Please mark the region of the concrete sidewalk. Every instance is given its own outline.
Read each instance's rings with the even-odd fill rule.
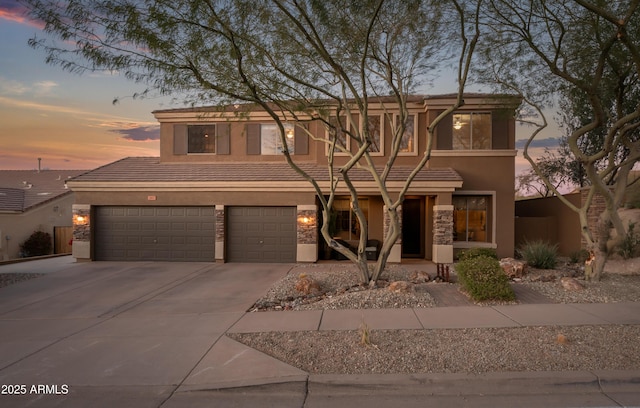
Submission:
[[[371,329],[427,329],[561,325],[640,324],[640,303],[584,304],[543,304],[485,307],[471,306],[412,309],[294,311],[245,313],[250,306],[276,280],[290,272],[294,265],[270,265],[142,262],[134,263],[97,262],[68,265],[42,277],[0,289],[0,384],[4,385],[0,400],[1,407],[189,407],[210,406],[339,407],[365,404],[370,407],[395,406],[635,406],[640,406],[640,367],[635,371],[609,372],[581,372],[397,375],[366,376],[312,375],[228,338],[225,333],[280,331],[357,330],[364,319]],[[32,269],[46,269],[47,264],[31,264]]]

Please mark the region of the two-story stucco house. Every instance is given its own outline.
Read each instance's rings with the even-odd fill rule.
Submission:
[[[235,104],[222,111],[212,108],[193,108],[162,110],[153,112],[161,126],[160,157],[129,157],[81,175],[68,183],[77,196],[74,211],[74,257],[87,260],[161,260],[247,262],[314,262],[324,257],[324,244],[318,231],[320,207],[311,185],[290,168],[282,154],[281,140],[272,119],[262,110],[250,110],[240,116],[233,111],[243,107]],[[465,105],[438,125],[430,161],[414,180],[402,205],[402,234],[389,258],[389,262],[399,262],[404,258],[418,258],[451,263],[456,250],[473,247],[495,247],[500,256],[512,256],[514,249],[514,193],[515,129],[514,112],[521,100],[512,96],[470,94],[465,96]],[[399,192],[405,179],[424,153],[427,143],[427,126],[440,113],[453,104],[454,95],[414,96],[407,102],[409,115],[399,154],[386,185],[393,194]],[[287,147],[296,163],[322,183],[328,178],[326,144],[314,139],[325,137],[326,128],[320,121],[308,121],[306,132],[295,126],[286,129]],[[383,202],[369,175],[354,170],[350,175],[358,187],[360,202],[369,224],[368,239],[382,241],[385,234]],[[374,128],[373,160],[383,166],[391,149],[391,128],[396,117],[393,103],[369,105],[368,125]],[[334,234],[347,242],[359,238],[360,228],[351,212],[348,191],[344,189],[344,195],[335,201]],[[344,165],[348,157],[337,154],[334,166]],[[346,148],[353,149],[345,139]]]

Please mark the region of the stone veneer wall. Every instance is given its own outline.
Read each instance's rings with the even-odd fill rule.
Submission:
[[[386,205],[383,210],[384,214],[383,235],[386,239],[390,226],[391,220],[388,214]],[[402,221],[403,223],[402,215],[402,206],[399,206],[397,210],[399,221],[399,226],[400,232],[398,237],[395,243],[397,245],[402,243]]]
[[[297,249],[296,258],[297,262],[316,262],[318,258],[318,231],[317,227],[318,219],[318,208],[314,205],[298,205],[296,213],[297,235]]]
[[[224,261],[225,230],[225,209],[224,205],[216,205],[215,208],[215,257],[216,261]]]
[[[91,206],[86,204],[73,204],[72,208],[73,226],[72,256],[78,260],[91,260],[91,239],[92,231]]]
[[[299,209],[297,211],[297,244],[317,244],[317,210]],[[309,222],[304,222],[305,217]]]
[[[433,245],[453,245],[453,210],[445,209],[434,210],[433,220]]]
[[[91,237],[91,217],[90,213],[91,211],[89,206],[74,206],[72,210],[73,218],[73,241],[90,241]],[[81,222],[78,222],[78,217],[83,217],[85,221]]]
[[[400,263],[402,256],[402,221],[403,223],[402,214],[402,206],[398,206],[397,210],[399,221],[399,235],[395,243],[394,243],[390,253],[387,259],[387,262],[392,263]],[[383,225],[383,235],[386,239],[389,230],[391,221],[386,206],[384,206],[383,209],[384,224]]]
[[[598,240],[600,232],[598,225],[600,220],[600,216],[606,209],[606,202],[604,198],[601,194],[595,193],[590,206],[587,212],[587,224],[594,240]],[[583,188],[581,191],[581,205],[584,206],[590,188]],[[586,248],[587,243],[581,233],[581,245],[583,249]]]

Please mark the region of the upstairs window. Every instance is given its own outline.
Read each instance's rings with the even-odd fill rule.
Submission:
[[[345,154],[343,150],[349,151],[350,147],[350,140],[347,134],[343,129],[349,126],[348,122],[346,117],[341,116],[339,121],[336,116],[328,118],[329,126],[326,126],[326,134],[327,140],[331,141],[336,140],[335,155]],[[330,146],[328,143],[326,151],[328,155]]]
[[[371,139],[371,144],[369,147],[369,152],[382,154],[384,153],[383,148],[384,139],[383,138],[383,125],[384,121],[383,119],[383,115],[373,115],[367,117],[366,125]]]
[[[414,154],[416,151],[417,140],[417,136],[416,115],[407,115],[405,122],[405,128],[400,141],[399,154]],[[400,116],[396,115],[395,121],[396,123],[396,128],[400,128]]]
[[[492,120],[491,113],[477,113],[459,113],[453,115],[452,148],[455,150],[466,150],[491,149],[492,132],[491,125]]]
[[[188,138],[187,149],[188,154],[196,153],[204,153],[211,154],[215,153],[216,139],[216,129],[214,124],[210,124],[208,125],[189,125],[187,129]]]
[[[261,152],[262,155],[282,155],[284,150],[282,140],[278,126],[275,124],[263,124],[260,126]],[[286,147],[290,154],[294,154],[295,136],[295,129],[293,124],[284,124],[285,137],[286,141]]]

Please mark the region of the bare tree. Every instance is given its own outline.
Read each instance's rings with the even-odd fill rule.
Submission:
[[[442,118],[463,104],[462,96],[479,32],[478,17],[480,2],[439,1],[341,0],[314,1],[310,0],[80,0],[69,2],[54,0],[22,0],[29,8],[31,17],[45,23],[45,32],[56,37],[58,41],[33,38],[32,46],[46,50],[48,62],[73,72],[107,70],[121,74],[148,87],[141,95],[155,92],[174,95],[192,105],[204,104],[225,105],[237,103],[253,104],[269,113],[279,129],[285,161],[312,185],[322,206],[323,224],[320,232],[328,244],[358,265],[361,282],[375,284],[400,233],[399,208],[413,179],[429,160],[434,130]],[[393,169],[407,123],[407,101],[418,86],[428,82],[443,63],[453,63],[457,70],[458,90],[456,101],[431,124],[428,130],[428,145],[420,162],[408,176],[399,194],[391,195],[386,182]],[[360,207],[358,188],[351,178],[354,171],[366,171],[374,182],[384,202],[391,223],[374,270],[369,272],[366,260],[367,221]],[[314,136],[316,142],[327,146],[328,187],[298,166],[286,146],[285,123],[294,121],[302,130],[309,121],[320,121],[327,129],[327,137]],[[344,188],[348,191],[352,209],[362,229],[358,249],[355,254],[334,239],[329,230],[330,214],[337,192]],[[370,155],[378,149],[376,136],[369,126],[352,126],[355,117],[366,119],[371,106],[382,107],[394,104],[400,120],[393,120],[392,150],[384,166],[376,166]],[[336,166],[336,153],[346,156],[347,160]]]
[[[624,235],[624,226],[617,212],[622,202],[628,174],[640,157],[640,143],[636,135],[640,124],[640,105],[626,102],[634,99],[633,93],[637,93],[636,81],[640,73],[639,1],[569,0],[522,0],[516,1],[490,0],[483,17],[491,31],[483,54],[488,67],[479,74],[488,82],[521,94],[529,108],[525,121],[537,124],[525,146],[524,155],[550,190],[579,215],[583,236],[592,255],[586,274],[587,279],[600,280],[609,249]],[[582,166],[589,183],[588,192],[584,206],[576,207],[559,194],[555,186],[544,174],[538,163],[530,157],[528,150],[530,144],[547,124],[543,111],[545,107],[558,102],[558,96],[570,94],[579,95],[585,102],[588,120],[573,129],[567,140],[570,151]],[[587,212],[595,195],[605,197],[606,211],[602,214],[598,228],[589,229]],[[589,151],[582,148],[584,138],[596,131],[600,132],[599,148]],[[617,239],[610,238],[608,231],[615,227]],[[628,151],[626,157],[620,160],[619,153],[623,150]]]

